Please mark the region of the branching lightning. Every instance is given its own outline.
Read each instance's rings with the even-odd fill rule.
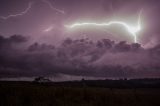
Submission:
[[[21,12],[16,14],[12,14],[7,16],[0,16],[0,19],[6,20],[13,17],[21,16],[25,14],[31,9],[33,4],[34,4],[34,2],[30,2],[28,5],[28,6],[25,10]]]
[[[47,0],[40,0],[43,2],[47,4],[51,9],[56,11],[62,14],[64,14],[66,13],[62,10],[56,8]]]
[[[24,8],[24,11],[21,12],[16,14],[12,14],[7,16],[0,16],[0,19],[4,20],[8,20],[8,19],[20,16],[22,16],[29,12],[35,2],[29,2],[28,6],[25,10]],[[62,14],[65,14],[63,10],[58,9],[53,6],[52,5],[49,1],[45,0],[41,0],[42,2],[48,5],[49,5],[49,7],[53,10],[58,12]]]
[[[134,42],[137,43],[137,31],[138,33],[141,29],[141,16],[142,10],[141,10],[138,16],[137,26],[131,26],[124,22],[120,21],[111,21],[107,23],[86,23],[88,22],[82,23],[75,23],[71,25],[66,25],[66,27],[72,29],[78,27],[91,26],[104,27],[109,26],[114,24],[118,24],[121,25],[128,30],[128,31],[134,38]]]

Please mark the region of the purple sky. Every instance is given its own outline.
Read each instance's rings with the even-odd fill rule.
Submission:
[[[157,0],[66,0],[12,0],[14,1],[6,0],[0,0],[0,16],[5,16],[14,15],[21,12],[25,10],[30,2],[35,2],[27,13],[21,16],[12,17],[5,20],[1,19],[0,22],[0,34],[6,36],[10,36],[14,34],[30,35],[34,37],[37,36],[42,36],[42,40],[44,36],[49,36],[49,40],[60,39],[59,35],[63,38],[67,36],[64,25],[73,23],[77,21],[85,22],[89,21],[96,22],[102,22],[107,21],[116,20],[120,19],[133,24],[137,21],[137,16],[139,11],[143,8],[142,21],[142,29],[138,36],[139,43],[145,44],[149,42],[153,42],[152,40],[158,39],[157,43],[160,37],[159,36],[159,25],[160,27],[159,19],[160,17],[159,12],[160,6],[159,8],[160,2]],[[113,35],[108,37],[114,40],[126,40],[130,42],[133,40],[124,36],[120,35],[116,36]],[[42,31],[54,25],[54,31],[47,33],[45,33]],[[106,32],[102,30],[98,30],[97,33],[102,36],[102,38],[106,37]],[[57,10],[64,11],[64,14],[58,11]],[[100,38],[95,35],[95,39]],[[50,5],[47,4],[50,3]],[[52,7],[49,6],[52,5]]]
[[[0,67],[0,72],[4,74],[2,77],[9,76],[22,76],[47,75],[51,73],[54,74],[56,73],[72,75],[104,77],[119,77],[123,76],[122,73],[111,72],[115,70],[120,70],[124,71],[126,67],[131,67],[125,72],[129,73],[131,70],[131,74],[126,74],[126,77],[135,77],[137,74],[141,77],[149,76],[150,77],[155,75],[160,76],[160,60],[158,56],[159,54],[159,46],[158,46],[160,39],[160,20],[159,22],[160,16],[159,12],[160,8],[160,0],[0,0],[0,35],[3,35],[0,39],[2,46],[0,46],[0,56],[5,57],[2,59],[0,59],[1,64]],[[117,20],[121,20],[134,26],[137,21],[139,11],[143,9],[141,17],[142,27],[141,31],[137,34],[138,42],[142,47],[138,48],[138,51],[134,51],[133,39],[126,30],[118,26],[119,27],[112,26],[112,29],[98,28],[94,29],[94,28],[78,30],[68,31],[65,26],[72,24],[76,22],[94,22],[101,23],[107,21]],[[109,39],[116,42],[115,44],[109,43],[112,47],[111,49],[101,47],[101,43],[105,44],[102,39]],[[49,44],[57,46],[52,51],[48,50],[45,52],[40,52],[37,48],[50,47]],[[63,43],[65,38],[70,38],[73,40],[71,45],[64,47]],[[9,37],[15,34],[23,35],[16,38]],[[17,39],[23,42],[21,46],[17,46]],[[84,39],[83,43],[81,44],[75,39]],[[33,46],[35,47],[31,54],[30,51],[27,50]],[[77,61],[77,67],[73,67],[73,61]],[[66,71],[58,67],[61,65],[66,68]],[[15,61],[9,61],[8,55],[11,59],[15,59]],[[154,69],[152,73],[148,74],[150,69]],[[48,28],[51,28],[51,30],[47,32],[44,31]],[[127,43],[117,43],[121,41],[127,41]],[[95,67],[94,72],[88,71]],[[34,46],[34,42],[37,42],[41,44],[35,45]],[[49,59],[48,54],[51,58],[50,62],[45,58]],[[41,43],[45,43],[45,47],[44,47],[42,47]],[[15,54],[9,54],[13,50]],[[28,58],[28,60],[24,62],[24,58]],[[45,66],[39,67],[38,65],[42,64]],[[109,73],[109,75],[103,75],[103,73]],[[48,70],[44,72],[39,68],[46,70]],[[106,72],[103,69],[103,68],[110,71]],[[30,69],[32,72],[25,72]],[[76,68],[80,72],[75,72]],[[62,62],[65,57],[67,59],[63,62]],[[76,51],[75,55],[71,53]],[[121,68],[117,69],[120,64]],[[27,39],[27,41],[23,41],[23,39]],[[91,42],[90,46],[87,42]],[[81,52],[85,49],[85,53]],[[50,65],[47,69],[46,65]],[[102,70],[97,74],[98,70]],[[134,56],[135,59],[130,57]],[[27,74],[22,74],[23,71],[25,73]],[[41,72],[37,72],[38,69]],[[98,39],[100,43],[97,42]],[[57,57],[60,55],[59,59]],[[55,60],[54,56],[56,56]],[[59,72],[56,70],[60,70]],[[94,61],[93,56],[95,59]]]

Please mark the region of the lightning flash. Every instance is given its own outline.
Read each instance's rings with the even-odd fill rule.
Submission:
[[[42,32],[48,32],[54,29],[54,28],[55,27],[51,26],[49,27]]]
[[[25,10],[24,8],[24,11],[21,12],[16,14],[12,14],[7,16],[0,16],[0,19],[5,20],[16,17],[25,15],[25,14],[29,12],[35,2],[29,2],[28,6]],[[53,6],[52,5],[49,1],[45,0],[41,0],[42,2],[46,4],[53,10],[58,12],[62,14],[64,14],[66,13],[62,10],[58,9]]]
[[[142,9],[139,13],[138,18],[137,25],[135,26],[128,25],[127,23],[120,21],[111,21],[107,23],[86,23],[88,22],[82,23],[75,23],[71,25],[66,25],[66,27],[72,29],[78,27],[90,26],[103,27],[109,26],[114,24],[118,24],[123,26],[123,27],[127,29],[127,30],[134,38],[134,42],[137,43],[137,34],[141,29],[141,17]]]
[[[25,14],[31,9],[33,4],[34,4],[34,2],[30,2],[28,5],[28,6],[25,10],[21,12],[16,14],[12,14],[7,16],[0,16],[0,19],[6,20],[13,17],[21,16]]]
[[[64,11],[54,7],[48,0],[42,0],[42,2],[46,3],[51,9],[56,11],[62,14],[66,14],[65,13]]]

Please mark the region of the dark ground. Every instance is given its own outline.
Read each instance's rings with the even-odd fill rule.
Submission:
[[[117,87],[101,87],[93,86],[94,81],[93,83],[92,81],[92,86],[88,86],[87,83],[82,82],[84,83],[79,84],[78,82],[74,82],[56,83],[43,83],[23,82],[5,82],[1,81],[0,84],[0,106],[160,106],[160,88],[156,87],[143,87],[137,86],[139,87],[121,87],[123,86]],[[96,80],[96,84],[98,83]]]

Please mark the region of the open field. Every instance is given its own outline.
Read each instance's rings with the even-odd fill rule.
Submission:
[[[19,83],[13,82],[7,83],[1,82],[0,85],[0,97],[1,101],[0,102],[0,106],[29,106],[160,106],[160,99],[159,101],[160,95],[160,89],[158,88],[124,88],[126,89],[110,88],[90,87],[83,86],[79,87],[72,87],[58,86],[42,84],[26,83]]]

